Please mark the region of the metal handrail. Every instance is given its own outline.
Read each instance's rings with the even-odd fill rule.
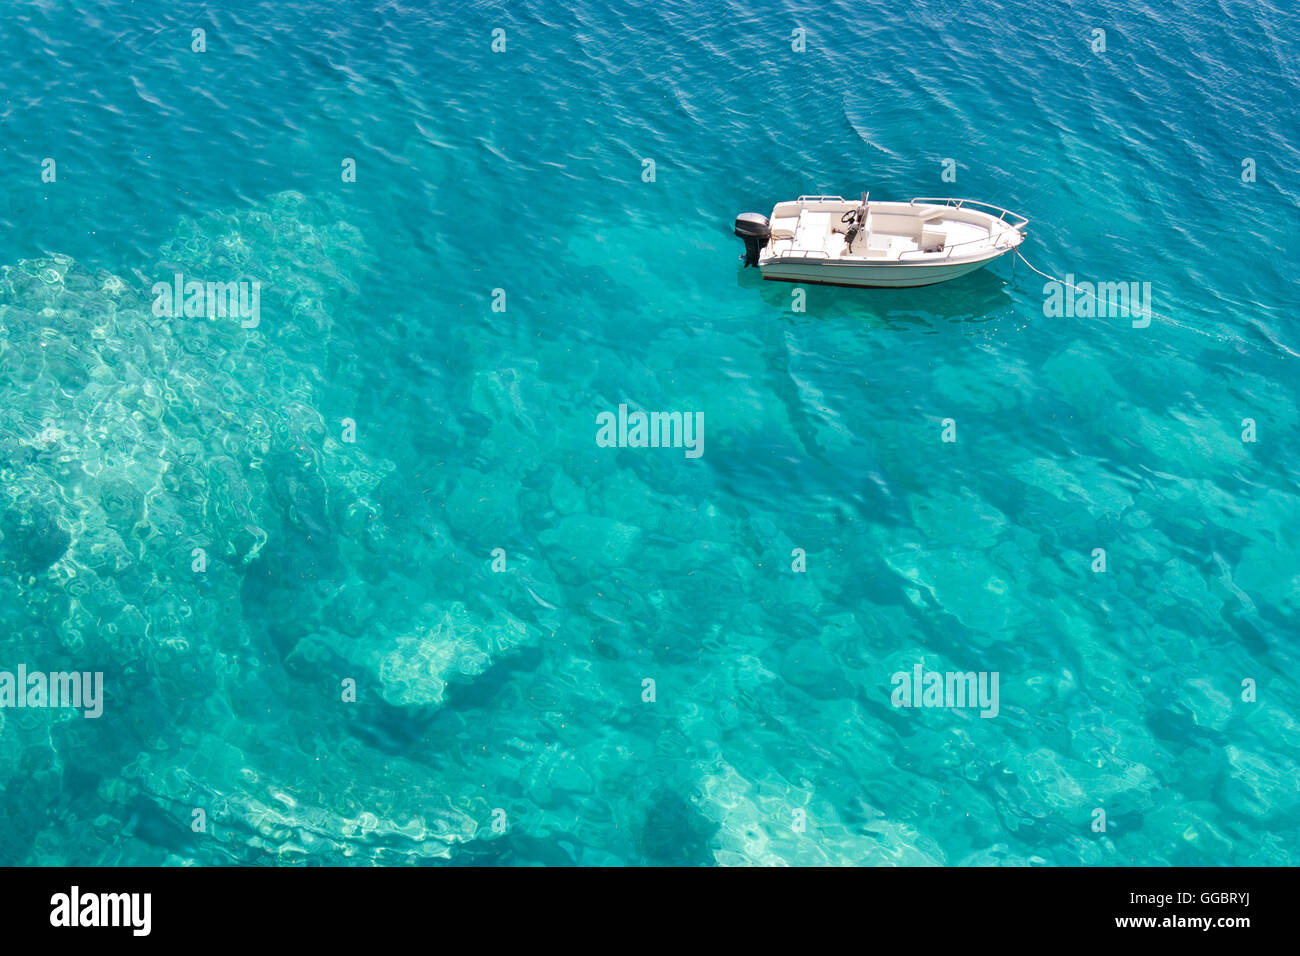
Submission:
[[[951,258],[951,250],[967,245],[978,243],[988,243],[992,240],[990,248],[995,249],[1003,248],[998,243],[997,239],[991,236],[968,240],[950,245],[945,245],[944,252],[944,258]],[[900,261],[909,255],[934,255],[921,249],[900,251],[899,257]],[[1008,246],[1007,250],[1015,246]]]
[[[841,202],[846,201],[840,196],[824,196],[802,195],[797,198],[797,202],[837,201]]]
[[[820,256],[824,259],[832,258],[830,253],[820,248],[796,248],[792,247],[780,252],[776,251],[776,242],[790,242],[789,239],[772,239],[767,246],[767,250],[771,250],[771,255],[778,259],[789,256],[793,258],[808,259],[814,256]]]
[[[951,197],[917,197],[910,200],[910,205],[923,204],[940,204],[960,209],[968,204],[1000,212],[999,221],[1005,221],[1005,216],[1010,216],[1020,221],[1013,223],[1009,223],[1014,229],[1023,230],[1030,220],[1026,217],[999,206],[978,200],[968,199],[958,199]]]
[[[785,252],[776,252],[773,242],[771,255],[775,258],[831,258],[831,255],[823,250],[801,249],[792,249]]]

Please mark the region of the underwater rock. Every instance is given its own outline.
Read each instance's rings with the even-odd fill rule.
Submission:
[[[336,680],[351,676],[358,679],[359,692],[376,691],[385,702],[400,707],[434,707],[442,705],[449,682],[467,682],[485,671],[495,659],[532,640],[527,627],[507,614],[485,623],[458,601],[441,611],[429,605],[382,622],[376,622],[362,640],[353,639],[327,629],[304,638],[294,650],[291,660],[310,664],[313,670],[343,668],[348,672],[335,674]]]
[[[446,518],[449,525],[477,547],[486,551],[501,545],[520,523],[518,512],[519,486],[512,478],[498,474],[487,474],[468,467],[461,472],[455,486],[445,500]]]
[[[551,560],[561,567],[567,565],[576,569],[581,577],[591,578],[604,576],[610,568],[625,564],[634,553],[641,538],[641,529],[614,519],[588,514],[579,514],[562,518],[555,527],[542,532],[538,538],[551,554]]]
[[[648,804],[638,843],[641,852],[652,864],[670,866],[703,866],[711,863],[710,842],[718,828],[700,813],[698,809],[678,793],[666,788],[660,788],[648,796]]]
[[[17,574],[37,574],[47,570],[66,553],[71,543],[70,533],[61,525],[53,511],[39,502],[21,500],[6,508],[0,518],[0,565],[9,564]]]
[[[0,397],[9,412],[0,435],[0,579],[10,596],[11,654],[53,664],[52,649],[75,654],[79,667],[111,662],[109,685],[141,724],[119,722],[111,693],[104,721],[86,722],[73,750],[84,764],[113,780],[112,754],[165,741],[165,729],[216,692],[232,700],[265,653],[264,635],[244,617],[240,589],[268,542],[280,544],[284,573],[293,574],[295,555],[285,555],[283,542],[334,529],[343,514],[376,487],[393,465],[329,434],[321,409],[350,404],[348,373],[322,374],[334,369],[332,328],[347,321],[357,276],[369,260],[359,235],[330,205],[283,193],[261,207],[184,221],[162,251],[163,262],[136,272],[143,285],[56,255],[0,268],[0,353],[6,366]],[[158,316],[147,283],[177,272],[214,281],[254,280],[264,286],[258,327],[242,328],[238,320]],[[40,710],[6,722],[6,734],[51,755],[49,725],[67,721],[65,715]],[[18,825],[3,858],[15,863],[43,818],[31,813]],[[284,477],[267,473],[276,455],[310,463]],[[1,781],[15,772],[8,761],[0,765]]]

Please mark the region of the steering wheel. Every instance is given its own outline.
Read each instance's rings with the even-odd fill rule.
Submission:
[[[851,209],[843,214],[841,218],[841,222],[846,224],[852,222],[856,218],[858,210],[856,209]]]

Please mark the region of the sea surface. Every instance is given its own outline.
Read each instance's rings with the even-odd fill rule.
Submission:
[[[0,709],[0,863],[115,865],[1294,865],[1300,862],[1300,259],[1300,17],[1285,2],[652,2],[18,2],[0,9],[0,671],[103,673],[102,715],[53,706]],[[972,197],[1030,217],[1025,259],[1052,277],[1150,284],[1152,318],[1047,316],[1046,280],[1010,258],[948,285],[892,291],[792,287],[741,268],[732,219],[800,193]],[[596,416],[619,408],[703,414],[703,451],[598,446]],[[999,709],[894,706],[893,674],[996,673]],[[155,283],[259,282],[260,320],[159,314]]]

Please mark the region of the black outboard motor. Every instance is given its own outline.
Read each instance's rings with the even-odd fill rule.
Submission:
[[[746,250],[744,260],[744,267],[758,266],[760,251],[767,243],[771,235],[770,225],[767,217],[756,213],[741,213],[735,221],[734,234],[744,240]]]

